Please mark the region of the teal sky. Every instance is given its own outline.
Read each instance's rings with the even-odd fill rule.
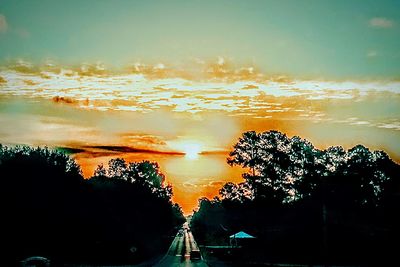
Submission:
[[[288,74],[293,76],[334,79],[400,79],[400,1],[322,1],[160,1],[28,1],[15,1],[1,0],[0,5],[0,60],[4,62],[20,58],[37,63],[52,59],[62,65],[101,61],[110,66],[118,66],[138,61],[153,63],[177,64],[195,59],[215,60],[219,55],[239,65],[254,65],[268,73]]]

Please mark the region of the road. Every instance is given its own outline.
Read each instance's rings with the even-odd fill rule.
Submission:
[[[160,262],[153,266],[158,267],[177,267],[175,266],[182,267],[209,267],[202,259],[196,260],[190,260],[189,253],[185,253],[185,244],[184,235],[178,232],[173,241],[168,251],[164,257],[160,261]]]

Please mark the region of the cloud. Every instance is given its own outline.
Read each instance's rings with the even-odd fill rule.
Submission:
[[[368,51],[366,55],[368,58],[372,58],[377,56],[378,54],[376,51],[372,50],[370,51]]]
[[[91,111],[118,111],[118,120],[113,116],[103,118],[98,124],[99,128],[123,142],[119,143],[111,142],[106,144],[135,144],[135,147],[156,150],[165,146],[165,140],[156,136],[143,136],[143,127],[149,130],[149,134],[174,136],[182,123],[173,116],[182,116],[192,119],[195,113],[198,119],[207,118],[204,122],[199,122],[199,131],[208,130],[198,135],[208,136],[212,130],[215,137],[216,147],[222,142],[226,142],[226,136],[236,133],[239,121],[246,116],[269,121],[280,120],[302,120],[325,121],[324,112],[320,112],[320,105],[326,101],[336,101],[348,99],[358,100],[369,95],[400,95],[400,85],[399,81],[377,82],[303,80],[282,77],[251,80],[211,79],[198,80],[187,78],[149,78],[139,72],[134,74],[128,73],[114,73],[106,68],[103,75],[81,76],[76,69],[67,69],[59,67],[37,66],[27,61],[20,60],[0,70],[0,97],[12,97],[41,98],[65,108],[69,107]],[[371,48],[363,52],[366,58],[372,59],[381,56],[381,52]],[[226,119],[223,114],[229,114],[229,123]],[[138,121],[134,124],[129,123],[133,118]],[[223,117],[215,118],[217,113]],[[52,71],[52,67],[60,71]],[[185,131],[193,131],[185,127]],[[91,67],[97,67],[92,63]],[[216,149],[206,148],[212,151]]]
[[[60,146],[62,147],[55,147],[55,149],[69,155],[85,152],[86,152],[86,150],[79,148],[68,147],[64,147]]]
[[[212,181],[207,184],[203,184],[202,186],[204,187],[213,188],[218,188],[218,189],[222,187],[226,182],[227,181]]]
[[[130,133],[121,133],[120,135],[122,139],[123,137],[124,142],[139,144],[146,145],[155,145],[162,146],[166,145],[166,143],[161,137],[153,135],[146,134]]]
[[[18,29],[14,29],[15,34],[21,38],[25,38],[25,39],[30,37],[30,32],[23,28],[16,28]]]
[[[3,14],[0,14],[0,33],[6,33],[8,29],[8,24],[6,18]]]
[[[181,185],[183,185],[183,187],[190,188],[194,189],[192,188],[196,188],[199,186],[195,184],[190,182],[185,182]]]
[[[375,17],[371,19],[370,18],[369,24],[371,27],[378,28],[389,28],[393,27],[394,23],[392,20],[382,17]]]
[[[129,146],[107,145],[83,145],[76,143],[74,144],[68,144],[65,146],[56,146],[56,149],[65,153],[71,155],[79,154],[79,158],[86,158],[109,157],[126,157],[127,155],[138,154],[147,155],[148,158],[151,155],[157,155],[178,156],[182,156],[185,154],[181,152],[156,150],[144,148],[138,148]]]
[[[225,59],[223,57],[219,56],[217,62],[217,64],[221,66],[225,64]]]
[[[85,148],[89,148],[98,149],[115,152],[130,153],[134,153],[153,154],[157,154],[176,155],[183,155],[185,154],[181,152],[167,151],[161,151],[148,149],[136,148],[127,146],[123,146],[103,145],[98,145],[96,146],[85,146]]]
[[[398,130],[399,132],[400,128],[400,122],[395,122],[393,123],[382,123],[377,126],[379,128],[391,129]]]
[[[56,96],[52,98],[52,101],[56,103],[74,104],[78,103],[77,102],[77,101],[71,98],[67,97],[64,97]],[[25,82],[27,82],[26,80]],[[29,85],[28,83],[27,85]]]

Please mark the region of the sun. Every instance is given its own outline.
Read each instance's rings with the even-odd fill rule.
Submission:
[[[204,151],[204,146],[202,142],[195,140],[185,139],[178,140],[170,141],[168,143],[168,145],[171,149],[173,151],[179,152],[184,154],[186,160],[194,160],[198,159],[199,155]]]
[[[186,143],[182,145],[182,149],[185,154],[185,158],[193,160],[193,159],[197,159],[199,155],[200,152],[201,154],[201,145],[197,143]]]

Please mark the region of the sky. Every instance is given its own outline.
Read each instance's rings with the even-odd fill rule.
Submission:
[[[123,157],[127,160],[153,160],[158,162],[167,179],[174,187],[174,199],[188,213],[196,208],[198,197],[214,197],[223,183],[228,181],[241,182],[242,169],[229,167],[225,158],[243,131],[250,130],[264,131],[273,129],[306,138],[321,149],[337,144],[349,148],[360,143],[374,149],[384,149],[398,163],[400,158],[400,43],[400,1],[66,1],[6,1],[0,1],[0,144],[47,145],[65,150],[81,164],[85,177],[90,177],[97,165],[115,157]]]
[[[76,1],[59,2],[55,1],[13,1],[3,0],[0,4],[0,11],[2,15],[0,33],[0,58],[5,61],[20,57],[38,62],[48,59],[52,59],[71,64],[79,64],[85,61],[100,61],[113,66],[117,66],[139,60],[150,62],[166,61],[173,65],[192,58],[209,59],[219,56],[228,57],[241,64],[255,64],[267,72],[288,74],[299,76],[333,78],[399,78],[400,41],[398,37],[400,33],[400,1],[323,1],[237,1],[233,0],[209,1]]]

